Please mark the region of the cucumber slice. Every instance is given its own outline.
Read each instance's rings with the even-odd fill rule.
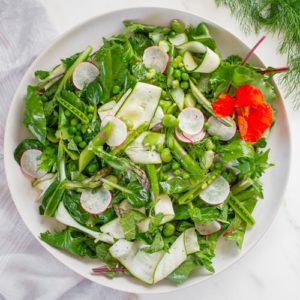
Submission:
[[[186,34],[185,33],[182,33],[178,34],[174,37],[173,38],[169,38],[169,40],[174,46],[178,46],[183,44],[187,42],[188,42],[188,38]]]
[[[192,41],[185,43],[181,45],[177,46],[178,49],[192,52],[193,53],[205,53],[207,49],[207,47],[200,42],[196,41]]]
[[[77,229],[88,234],[89,235],[95,238],[96,240],[105,242],[110,244],[114,244],[114,240],[110,235],[92,230],[85,227],[75,221],[69,213],[62,202],[59,205],[55,215],[56,220],[63,224]]]
[[[110,115],[113,116],[113,110],[114,106],[118,103],[117,102],[113,100],[113,101],[108,102],[102,105],[98,110],[98,114],[100,119],[103,120],[106,116]]]
[[[156,269],[154,273],[154,278],[153,282],[155,283],[165,278],[184,262],[186,260],[187,256],[185,248],[184,236],[183,232],[176,240],[172,245],[167,253],[164,254],[164,255],[158,264]]]
[[[179,86],[178,88],[170,90],[170,93],[173,99],[177,105],[180,110],[183,110],[184,106],[184,98],[185,96],[183,91]]]
[[[230,186],[226,179],[225,178],[221,176],[220,176],[210,184],[206,189],[201,192],[199,196],[202,200],[211,205],[218,205],[223,203],[227,198],[230,192]]]
[[[195,61],[192,55],[189,51],[186,51],[183,56],[183,63],[186,70],[190,72],[195,70],[198,66]]]
[[[141,221],[136,224],[139,232],[144,233],[148,231],[149,229],[150,222],[150,218],[147,218]]]
[[[117,218],[113,220],[100,227],[100,230],[104,233],[108,234],[114,238],[116,239],[120,239],[124,238],[124,234],[122,228],[119,218]]]
[[[195,107],[197,102],[193,95],[191,93],[187,93],[185,96],[184,101],[184,106],[185,108],[190,107]]]
[[[173,219],[175,215],[172,202],[170,198],[167,194],[162,194],[157,197],[157,203],[156,203],[154,208],[155,214],[157,214],[162,213],[164,216],[160,224],[163,224],[168,222]]]
[[[187,229],[184,233],[184,238],[186,254],[188,255],[199,251],[200,249],[197,237],[197,234],[194,227]]]
[[[210,73],[217,69],[220,64],[220,57],[214,52],[209,48],[207,46],[207,49],[206,53],[202,62],[194,71],[194,72],[205,73]]]
[[[164,117],[164,113],[162,108],[160,107],[162,106],[158,106],[153,118],[152,118],[149,128],[151,129],[158,124],[162,122],[162,118]]]
[[[135,86],[133,90],[124,103],[120,108],[116,114],[116,116],[120,118],[123,116],[125,116],[131,120],[133,124],[133,129],[135,129],[143,123],[146,122],[150,122],[153,117],[158,105],[162,89],[159,87],[146,83],[138,82]]]
[[[153,275],[156,268],[163,255],[163,251],[152,253],[147,253],[141,250],[146,244],[136,241],[134,242],[130,242],[122,239],[115,243],[109,250],[112,256],[119,261],[125,266],[132,275],[146,283],[153,284]]]
[[[145,207],[137,208],[133,208],[128,201],[128,200],[124,199],[126,200],[124,200],[118,205],[117,205],[120,210],[125,213],[126,212],[130,211],[131,210],[135,210],[140,212],[144,214],[145,214]]]
[[[134,141],[126,148],[125,152],[128,157],[135,163],[144,164],[160,164],[161,162],[160,154],[156,151],[151,149],[147,146],[143,144],[143,141],[146,135],[147,135],[151,132],[147,131],[138,136],[138,138]],[[157,144],[163,144],[165,139],[165,135],[163,134],[159,134],[158,133],[159,137],[157,141]]]

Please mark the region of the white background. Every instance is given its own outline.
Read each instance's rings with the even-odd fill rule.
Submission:
[[[292,165],[289,183],[284,198],[284,204],[267,234],[248,255],[230,269],[208,281],[188,289],[180,290],[175,293],[153,296],[139,296],[139,299],[171,299],[175,300],[185,298],[190,300],[197,299],[209,300],[214,299],[232,300],[239,299],[292,299],[300,299],[300,211],[299,183],[300,160],[296,157],[300,150],[300,138],[298,130],[300,130],[300,111],[293,111],[291,99],[286,99],[286,105],[291,131],[293,146],[293,151]],[[166,0],[162,1],[130,0],[46,0],[39,0],[46,6],[51,19],[58,32],[62,33],[77,24],[96,15],[121,8],[140,6],[160,6],[186,10],[210,18],[216,23],[224,27],[238,36],[251,47],[258,39],[257,35],[246,36],[242,33],[236,20],[232,17],[227,9],[216,7],[213,0]],[[286,66],[286,57],[276,54],[277,37],[268,34],[267,39],[256,52],[266,65],[281,66]]]

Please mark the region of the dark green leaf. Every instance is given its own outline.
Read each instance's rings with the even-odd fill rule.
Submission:
[[[102,97],[103,93],[102,87],[98,81],[93,81],[87,86],[86,91],[86,96],[89,102],[95,105],[99,103]]]
[[[111,255],[109,251],[109,249],[111,246],[111,245],[103,243],[101,243],[96,245],[96,254],[97,258],[98,258],[104,262],[105,262],[108,267],[112,267],[116,266],[117,262]]]
[[[147,253],[152,253],[157,252],[163,249],[164,247],[164,241],[160,233],[158,232],[155,236],[155,237],[151,245],[148,247],[143,248],[142,250]]]
[[[44,170],[50,172],[56,162],[57,156],[57,146],[49,143],[43,150],[41,155],[39,158],[39,164],[38,168],[41,170]]]
[[[204,223],[212,221],[218,219],[220,215],[220,211],[219,208],[215,206],[216,207],[208,207],[200,208],[196,207],[190,208],[188,210],[191,218],[195,224],[200,223]]]
[[[149,194],[138,182],[134,181],[132,182],[131,182],[127,185],[127,189],[129,189],[132,193],[126,195],[127,197],[128,202],[135,208],[146,207],[149,201]]]
[[[76,53],[71,56],[67,58],[63,59],[61,59],[62,63],[68,68],[74,63],[81,53]]]
[[[20,163],[20,161],[21,157],[24,152],[25,151],[29,149],[37,149],[42,150],[43,148],[43,146],[39,140],[33,139],[25,139],[17,146],[14,152],[14,157],[17,162]]]
[[[120,219],[121,226],[124,233],[125,239],[130,240],[132,240],[136,238],[136,222],[138,222],[144,219],[145,217],[143,214],[137,211],[133,211],[133,210],[122,215]]]
[[[49,71],[42,70],[38,70],[34,72],[35,77],[36,77],[41,80],[42,80],[48,77],[50,73]]]
[[[161,180],[160,185],[164,193],[169,194],[175,194],[184,192],[189,190],[190,186],[190,184],[189,180],[185,179],[184,179],[181,177],[174,177],[167,181],[162,181]]]

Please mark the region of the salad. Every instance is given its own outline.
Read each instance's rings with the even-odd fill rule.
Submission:
[[[32,178],[32,186],[39,190],[39,213],[48,218],[54,218],[66,228],[58,232],[42,232],[40,237],[45,243],[76,256],[93,258],[100,265],[90,272],[112,276],[130,275],[148,284],[154,284],[166,278],[178,284],[183,283],[197,268],[204,268],[209,272],[214,272],[213,262],[216,244],[220,238],[234,241],[241,249],[246,229],[255,225],[252,211],[263,196],[263,187],[260,179],[265,170],[272,165],[268,161],[269,149],[265,149],[267,137],[275,120],[275,111],[272,105],[276,95],[270,80],[276,69],[255,67],[247,62],[254,49],[244,58],[234,55],[222,59],[218,46],[203,22],[196,27],[186,26],[179,20],[172,20],[169,26],[163,27],[124,21],[125,31],[104,39],[101,47],[95,51],[89,46],[83,51],[64,59],[50,71],[40,70],[35,71],[36,85],[28,87],[25,102],[24,124],[35,138],[23,140],[15,149],[14,156],[24,174]]]

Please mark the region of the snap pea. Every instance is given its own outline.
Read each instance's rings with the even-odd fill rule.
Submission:
[[[157,197],[159,194],[159,185],[158,181],[157,172],[156,168],[154,164],[147,164],[146,167],[146,169],[150,183],[150,188],[151,196],[153,201],[156,201]]]
[[[172,86],[173,76],[174,68],[171,62],[173,61],[174,57],[175,48],[173,44],[170,46],[169,55],[169,61],[170,61],[168,65],[167,72],[167,86],[170,87]]]
[[[66,100],[60,97],[57,97],[57,101],[64,107],[67,109],[74,115],[79,119],[85,124],[87,124],[89,123],[89,119],[87,115],[81,111],[76,107],[74,106]]]
[[[228,202],[228,203],[238,216],[243,220],[249,225],[252,226],[255,224],[255,220],[254,219],[249,212],[245,207],[235,196],[231,195],[230,196]]]

